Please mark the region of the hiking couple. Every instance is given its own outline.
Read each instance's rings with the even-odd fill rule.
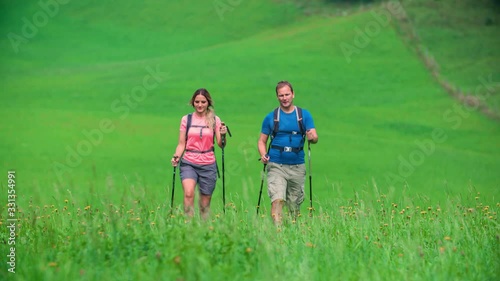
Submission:
[[[304,185],[306,172],[305,163],[304,142],[317,143],[318,138],[312,117],[308,110],[295,107],[293,101],[295,95],[292,85],[287,81],[279,81],[276,87],[276,96],[279,102],[279,107],[268,114],[264,119],[258,143],[258,148],[260,155],[260,160],[265,166],[267,177],[268,194],[272,202],[271,215],[275,224],[281,224],[283,216],[283,208],[285,204],[294,218],[300,214],[300,206],[304,199]],[[182,184],[184,192],[184,213],[191,218],[194,214],[194,206],[195,188],[198,183],[200,196],[199,201],[199,210],[202,218],[208,218],[211,198],[215,188],[217,176],[217,169],[214,151],[214,143],[223,148],[226,143],[226,134],[229,130],[214,112],[212,99],[208,91],[202,88],[195,91],[190,101],[190,105],[196,110],[192,113],[182,117],[180,127],[179,141],[171,162],[175,168],[179,165]],[[270,137],[269,146],[265,147]]]

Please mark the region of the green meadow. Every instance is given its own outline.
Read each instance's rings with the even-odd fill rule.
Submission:
[[[498,23],[500,18],[498,1],[466,1],[409,1],[405,3],[406,9],[423,43],[437,61],[442,75],[445,79],[451,81],[463,92],[477,97],[488,105],[490,109],[498,115],[500,111],[498,80],[500,80],[500,74],[498,66],[500,62],[498,48],[491,48],[500,43],[498,35]]]
[[[308,1],[309,7],[299,1],[195,1],[170,3],[123,1],[5,1],[1,2],[0,132],[0,197],[1,279],[32,280],[419,280],[494,280],[499,278],[500,130],[498,121],[448,95],[396,30],[398,15],[408,14],[425,45],[440,64],[443,76],[453,84],[483,97],[488,105],[497,110],[499,72],[498,27],[498,3],[481,1],[475,6],[466,1],[456,6],[457,12],[440,23],[437,19],[450,12],[449,1],[389,2],[389,8],[377,3],[364,6]],[[308,172],[312,179],[312,210],[308,181],[301,217],[296,221],[287,220],[280,229],[272,225],[269,215],[270,204],[265,184],[258,217],[255,213],[261,184],[262,164],[258,163],[257,141],[264,116],[278,106],[274,89],[279,80],[289,80],[295,89],[295,104],[312,112],[320,141],[312,147]],[[211,92],[217,114],[229,127],[232,134],[224,151],[225,205],[221,178],[213,195],[211,219],[186,221],[182,214],[182,187],[177,173],[174,182],[170,158],[177,144],[181,116],[193,111],[188,102],[194,90],[203,87]],[[222,169],[222,150],[216,149],[218,164]],[[172,189],[175,189],[174,210],[170,209]],[[475,21],[463,21],[469,13]]]

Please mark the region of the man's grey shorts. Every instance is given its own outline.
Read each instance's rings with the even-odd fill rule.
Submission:
[[[199,187],[200,193],[204,195],[212,195],[214,191],[216,183],[217,177],[217,168],[216,163],[205,165],[200,165],[196,164],[183,160],[180,165],[180,174],[181,180],[189,179],[193,179],[198,183]]]
[[[276,200],[285,200],[289,204],[297,206],[301,204],[304,200],[304,185],[306,173],[305,164],[290,165],[280,164],[269,162],[267,166],[268,195],[273,203]]]

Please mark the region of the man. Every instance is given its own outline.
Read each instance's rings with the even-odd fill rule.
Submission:
[[[267,172],[268,194],[272,202],[271,211],[271,217],[276,225],[281,225],[283,214],[283,207],[285,202],[294,220],[300,213],[300,206],[304,199],[304,187],[306,171],[304,156],[305,154],[303,150],[305,139],[309,142],[314,144],[318,142],[318,137],[311,114],[306,110],[294,106],[293,101],[295,95],[292,85],[287,81],[279,81],[276,87],[276,93],[279,104],[279,108],[268,114],[263,121],[260,137],[258,143],[258,147],[262,163],[267,166]],[[271,135],[271,139],[266,152],[266,143]]]

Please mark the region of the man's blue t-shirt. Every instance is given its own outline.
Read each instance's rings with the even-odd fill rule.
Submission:
[[[279,118],[279,130],[272,142],[272,146],[289,147],[297,148],[304,146],[300,129],[297,120],[296,108],[292,113],[284,113],[280,107]],[[288,152],[277,149],[270,148],[269,152],[270,160],[268,161],[276,163],[292,165],[305,163],[303,150],[296,152],[290,151]],[[265,117],[262,126],[261,133],[271,136],[274,128],[274,110]],[[303,123],[306,131],[314,128],[314,123],[311,114],[306,110],[302,108],[302,113]]]

